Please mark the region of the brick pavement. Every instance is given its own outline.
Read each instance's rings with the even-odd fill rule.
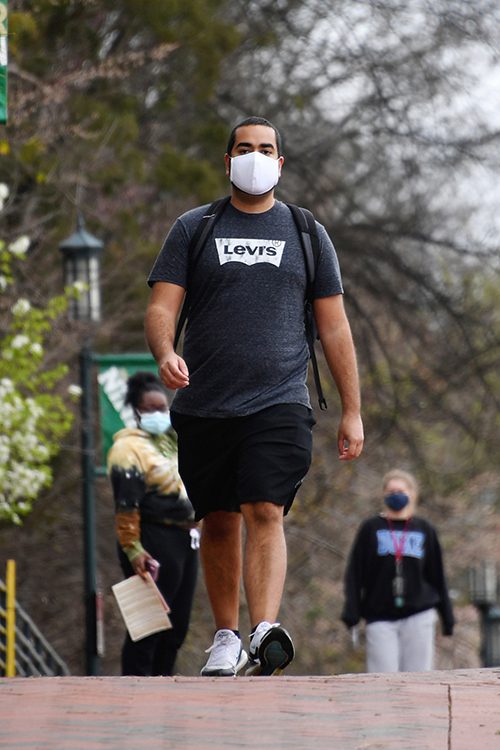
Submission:
[[[477,669],[394,675],[345,675],[329,677],[223,678],[53,677],[0,679],[0,749],[5,750],[188,750],[252,748],[260,750],[393,750],[500,750],[500,669]]]

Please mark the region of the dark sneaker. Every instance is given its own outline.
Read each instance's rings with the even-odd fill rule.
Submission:
[[[215,634],[213,644],[205,651],[210,654],[209,659],[201,671],[201,676],[235,676],[240,669],[247,663],[248,658],[246,652],[243,650],[241,640],[233,631],[226,629],[220,629]]]
[[[293,660],[295,652],[292,640],[288,632],[278,623],[271,624],[265,621],[259,624],[251,638],[249,652],[250,662],[245,674],[249,676],[267,676],[280,674],[285,667]]]

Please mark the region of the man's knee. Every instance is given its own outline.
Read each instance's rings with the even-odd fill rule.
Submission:
[[[264,502],[246,503],[241,506],[241,512],[245,521],[247,528],[277,525],[283,525],[284,507],[273,503]]]
[[[241,523],[241,518],[238,513],[221,511],[215,511],[210,513],[203,519],[202,532],[201,536],[202,540],[219,541],[225,540],[239,534]]]

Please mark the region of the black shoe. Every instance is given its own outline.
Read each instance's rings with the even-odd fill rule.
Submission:
[[[249,652],[249,666],[245,673],[248,676],[268,676],[280,674],[283,670],[293,659],[295,654],[293,642],[287,630],[278,623],[272,624],[265,621],[259,624],[251,638]]]

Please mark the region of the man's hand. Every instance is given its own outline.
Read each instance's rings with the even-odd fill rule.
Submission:
[[[362,451],[364,440],[363,424],[360,415],[344,415],[341,420],[338,432],[338,443],[339,459],[343,461],[349,461],[358,458]]]
[[[178,355],[173,351],[169,356],[165,357],[159,366],[159,374],[162,381],[167,388],[174,390],[180,388],[186,388],[189,384],[189,372],[186,363],[183,358]]]
[[[150,349],[158,365],[159,376],[166,387],[173,390],[184,388],[189,385],[189,373],[186,363],[183,358],[176,354],[173,347],[177,319],[185,293],[184,287],[165,282],[156,282],[153,287],[145,318],[145,334]]]
[[[342,295],[335,295],[314,300],[314,313],[321,342],[329,368],[337,386],[342,404],[342,416],[337,435],[339,459],[343,461],[349,461],[358,457],[362,450],[364,439],[363,426],[360,414],[360,393],[356,357],[351,331],[344,308]]]

